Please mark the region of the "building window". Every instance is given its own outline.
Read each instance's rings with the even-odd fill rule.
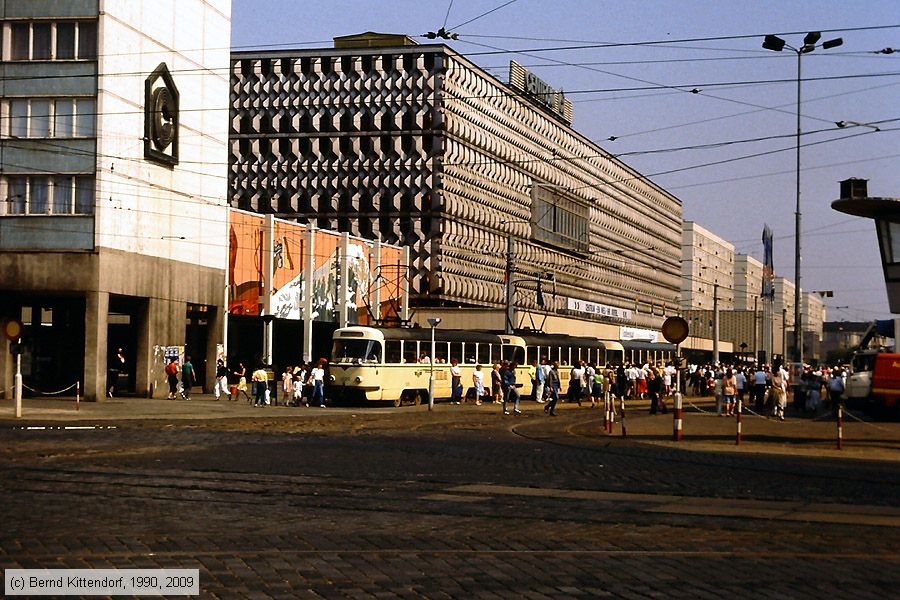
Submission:
[[[42,20],[30,22],[26,21],[8,22],[4,24],[4,36],[10,38],[9,55],[5,60],[19,61],[38,60],[94,60],[97,54],[97,21],[48,21]]]
[[[37,176],[11,176],[0,182],[6,189],[5,199],[0,214],[15,215],[57,215],[90,214],[94,213],[94,178],[90,176],[62,176],[53,177]]]
[[[29,99],[22,98],[5,100],[3,110],[8,120],[7,136],[22,138],[54,138],[95,137],[96,102],[94,98],[64,98],[58,99],[36,98]]]
[[[532,187],[532,237],[536,240],[571,250],[584,251],[589,250],[589,212],[588,207],[547,187],[535,183]]]

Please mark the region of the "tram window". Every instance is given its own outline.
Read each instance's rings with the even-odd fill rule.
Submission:
[[[435,342],[435,363],[449,363],[447,352],[448,352],[448,342]],[[430,355],[430,342],[425,342],[421,345]]]
[[[381,348],[381,344],[375,340],[345,339],[334,340],[333,352],[332,354],[334,362],[377,362],[380,360]]]
[[[520,365],[524,364],[525,356],[525,348],[518,346],[507,345],[503,347],[503,359],[511,362],[514,361]]]
[[[404,363],[414,363],[418,362],[419,355],[416,341],[404,341],[403,344],[403,355],[402,353]]]
[[[479,343],[477,346],[477,363],[484,365],[492,364],[491,359],[490,353],[491,345],[488,343]]]
[[[456,359],[461,362],[465,362],[463,355],[463,346],[462,342],[450,342],[449,360]]]
[[[401,343],[399,340],[385,341],[385,363],[400,363],[402,358],[401,347]]]
[[[530,364],[535,360],[539,360],[538,351],[539,353],[539,348],[534,346],[528,346],[526,349],[526,355],[527,363]]]
[[[462,346],[461,362],[464,364],[476,364],[477,360],[476,348],[476,344],[472,342],[467,343],[463,343]]]

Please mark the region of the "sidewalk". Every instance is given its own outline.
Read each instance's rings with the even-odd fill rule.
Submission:
[[[627,439],[638,442],[698,451],[777,454],[795,456],[855,458],[877,460],[900,461],[900,422],[872,421],[869,416],[858,411],[844,412],[842,431],[843,449],[837,450],[837,420],[829,413],[794,415],[789,407],[785,421],[755,413],[755,407],[745,408],[742,417],[741,445],[737,444],[737,428],[736,417],[717,416],[714,398],[687,396],[683,402],[682,441],[676,442],[673,438],[674,422],[671,399],[667,400],[668,414],[649,415],[649,401],[633,402],[627,405],[626,416]],[[618,416],[612,434],[602,432],[602,413],[598,417],[602,436],[621,437],[621,424]]]
[[[454,406],[444,402],[436,404],[434,413],[428,413],[427,406],[397,408],[381,405],[326,408],[272,406],[254,407],[244,399],[239,401],[217,400],[210,394],[194,394],[191,400],[150,399],[130,397],[106,399],[100,402],[80,402],[77,408],[74,397],[23,399],[23,418],[15,419],[13,400],[0,400],[0,428],[35,427],[107,427],[141,423],[152,426],[196,426],[205,422],[212,426],[243,428],[277,428],[282,422],[288,430],[327,434],[361,430],[394,432],[427,427],[439,430],[522,425],[563,428],[572,435],[596,440],[621,438],[621,422],[618,416],[611,435],[603,429],[603,409],[582,407],[567,403],[559,404],[560,419],[551,419],[543,414],[543,406],[527,401],[522,402],[523,416],[501,416],[499,406],[491,404]],[[845,416],[843,427],[843,450],[837,450],[837,425],[830,415],[788,417],[785,422],[745,413],[742,418],[742,444],[736,445],[736,418],[716,415],[714,401],[708,397],[686,397],[684,403],[682,442],[673,442],[673,418],[670,399],[668,414],[649,415],[647,400],[627,403],[626,420],[628,441],[696,451],[780,454],[790,456],[821,456],[900,461],[900,422],[871,422],[862,414],[863,422],[853,418],[854,413]]]

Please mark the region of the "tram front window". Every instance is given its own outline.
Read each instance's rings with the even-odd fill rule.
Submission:
[[[505,345],[504,344],[502,353],[503,359],[509,362],[515,362],[520,365],[525,365],[525,349],[519,346]]]
[[[378,341],[372,340],[335,340],[332,353],[333,361],[337,363],[374,363],[380,361],[381,349],[381,345]]]

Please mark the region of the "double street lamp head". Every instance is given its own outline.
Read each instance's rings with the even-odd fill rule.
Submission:
[[[786,44],[786,41],[775,35],[766,35],[762,44],[764,49],[780,52],[786,47],[800,53],[808,53],[813,51],[816,47],[820,47],[824,49],[834,48],[843,44],[842,38],[835,38],[824,42],[818,46],[816,45],[821,37],[821,32],[810,32],[803,39],[804,44],[800,49],[796,49]]]

